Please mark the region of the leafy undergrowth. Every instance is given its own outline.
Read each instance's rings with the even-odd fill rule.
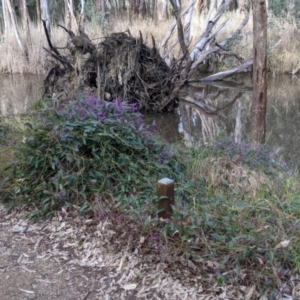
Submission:
[[[24,123],[26,122],[28,118],[12,117],[0,117],[0,174],[10,165],[12,160],[13,160],[13,156],[14,150],[23,138]]]
[[[124,201],[125,197],[136,199],[135,205],[144,206],[153,194],[154,187],[159,179],[169,176],[179,181],[183,176],[185,169],[184,159],[180,157],[177,149],[171,147],[154,136],[151,126],[145,125],[135,107],[118,100],[109,103],[90,96],[86,98],[62,107],[57,107],[55,111],[46,110],[35,123],[27,123],[28,128],[24,141],[17,150],[15,163],[11,165],[12,176],[4,178],[3,193],[6,201],[24,201],[36,207],[30,216],[50,216],[63,206],[76,206],[80,212],[86,213],[92,210],[102,199],[111,197]]]
[[[201,276],[208,289],[213,286],[247,285],[252,287],[253,298],[263,294],[270,298],[293,293],[290,278],[300,271],[299,203],[300,199],[299,178],[289,174],[273,152],[265,147],[243,143],[237,144],[230,138],[221,139],[211,144],[188,150],[162,142],[153,133],[153,127],[145,125],[135,108],[119,101],[109,103],[90,97],[79,101],[52,111],[44,112],[39,120],[28,125],[25,141],[17,148],[15,161],[1,179],[1,196],[6,202],[23,201],[31,206],[29,217],[51,216],[61,209],[94,216],[96,222],[103,223],[116,249],[136,252],[153,256],[153,261],[165,262],[172,274],[180,277],[183,270],[189,270],[191,276]],[[156,182],[163,177],[173,178],[176,183],[174,212],[171,219],[158,219],[157,212]]]

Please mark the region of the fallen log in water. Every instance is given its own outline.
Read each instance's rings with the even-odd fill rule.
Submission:
[[[192,13],[195,1],[191,0],[188,8],[181,14],[181,7],[173,0],[171,2],[173,7],[177,28],[177,40],[168,49],[167,45],[174,30],[174,24],[164,40],[160,54],[152,36],[152,47],[145,45],[141,32],[139,37],[133,37],[128,30],[124,32],[114,33],[104,38],[100,44],[94,44],[87,34],[78,25],[78,35],[61,25],[58,25],[68,33],[69,41],[66,47],[67,54],[63,55],[52,44],[44,21],[44,27],[50,49],[45,49],[52,58],[52,66],[47,75],[44,82],[45,91],[44,98],[55,98],[60,100],[77,98],[85,92],[92,93],[108,101],[118,98],[124,99],[130,103],[137,103],[140,110],[150,112],[173,111],[178,104],[179,98],[179,92],[182,86],[188,82],[199,66],[213,55],[231,56],[239,61],[240,66],[212,75],[201,80],[204,81],[221,80],[226,77],[231,76],[248,69],[253,65],[251,60],[244,62],[243,58],[225,48],[229,41],[235,38],[241,31],[248,21],[249,15],[249,8],[244,19],[238,28],[227,38],[221,42],[216,41],[216,34],[226,26],[227,20],[214,29],[221,16],[225,13],[230,1],[228,0],[222,2],[217,11],[215,17],[211,18],[213,7],[210,8],[203,33],[193,48],[189,49],[189,44],[191,43],[190,32]],[[171,59],[171,53],[178,42],[180,46],[180,53],[177,59]],[[182,24],[181,17],[186,14],[185,24]]]

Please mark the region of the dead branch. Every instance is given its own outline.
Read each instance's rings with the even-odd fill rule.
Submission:
[[[216,41],[216,36],[226,25],[229,19],[225,20],[218,27],[217,24],[221,17],[225,12],[232,0],[224,0],[218,8],[214,18],[212,16],[216,1],[212,0],[210,3],[210,8],[206,19],[204,31],[192,49],[188,57],[185,58],[184,66],[181,70],[179,84],[191,78],[200,65],[204,63],[212,54],[216,54],[226,56],[234,56],[240,63],[244,63],[244,59],[236,53],[229,51],[225,48],[226,44],[240,34],[242,30],[249,20],[249,7],[247,6],[245,17],[236,30],[228,37],[218,44]],[[166,49],[166,45],[172,34],[174,29],[174,23],[172,24],[171,29],[167,35],[162,45],[163,49],[162,53],[164,53],[163,58],[168,61],[168,65],[172,66],[175,63],[168,60],[177,43],[179,42],[182,53],[186,55],[188,52],[186,40],[187,42],[189,39],[189,27],[191,15],[190,11],[194,6],[194,2],[191,0],[188,9],[184,12],[189,14],[186,18],[188,22],[185,28],[187,31],[183,30],[181,19],[180,8],[175,0],[170,0],[175,12],[175,16],[177,27],[177,39],[169,49]],[[213,80],[220,80],[227,77],[241,72],[245,72],[252,65],[251,61],[247,61],[246,63],[226,71],[221,72],[217,74],[209,76],[202,80],[212,81]]]
[[[187,99],[183,100],[180,101],[184,102],[182,103],[200,110],[205,114],[208,115],[216,115],[221,111],[233,105],[243,94],[242,92],[238,92],[238,93],[234,98],[234,99],[225,105],[216,109],[212,111],[209,111],[200,105],[195,101]],[[205,104],[205,99],[201,99],[202,100]]]
[[[246,12],[245,16],[242,22],[238,28],[232,33],[232,35],[221,42],[219,44],[223,47],[225,47],[227,43],[241,33],[242,29],[245,27],[248,22],[250,14],[250,10],[248,6],[247,5],[247,10],[245,10]]]
[[[178,38],[182,53],[183,57],[187,57],[188,55],[188,51],[186,43],[185,45],[185,40],[184,36],[183,27],[181,19],[181,7],[177,5],[176,1],[174,0],[170,0],[170,2],[174,10],[174,13],[177,25],[177,30]]]
[[[57,56],[61,56],[57,49],[54,47],[53,46],[48,32],[46,22],[45,20],[42,20],[44,29],[48,44],[50,48],[50,50],[54,52]]]
[[[194,47],[190,54],[190,58],[193,60],[197,59],[199,54],[203,51],[208,42],[212,39],[211,32],[213,28],[214,27],[229,5],[229,0],[226,1],[226,2],[220,5],[217,12],[215,17],[211,20],[208,23],[204,31],[199,40]],[[219,29],[215,34],[222,28],[226,25],[224,23],[223,27],[219,28]]]
[[[162,42],[160,48],[160,53],[162,57],[164,57],[167,50],[167,44],[172,35],[177,24],[176,19],[171,25],[169,30]],[[192,5],[195,5],[192,3],[181,13],[180,18],[181,18],[186,14],[188,13]]]
[[[66,58],[63,57],[59,54],[58,56],[57,54],[50,51],[44,47],[42,48],[47,52],[55,59],[61,62],[62,64],[63,65],[67,67],[68,69],[72,70],[74,69],[72,65],[68,62]]]
[[[59,24],[58,23],[58,27],[60,27],[64,29],[69,35],[72,39],[75,35],[73,31],[69,30],[63,26]]]
[[[233,68],[229,70],[223,71],[209,76],[201,79],[198,81],[205,82],[210,81],[223,80],[223,79],[240,73],[245,72],[246,72],[248,68],[252,67],[253,63],[253,59],[250,59],[243,64],[239,66]]]

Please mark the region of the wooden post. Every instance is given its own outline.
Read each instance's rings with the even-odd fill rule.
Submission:
[[[159,196],[158,204],[158,208],[162,211],[157,215],[161,218],[165,218],[163,219],[170,218],[170,217],[173,211],[172,206],[170,205],[174,205],[174,180],[168,178],[164,178],[158,181],[158,198]]]

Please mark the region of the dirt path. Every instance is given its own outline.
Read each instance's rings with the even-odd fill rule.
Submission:
[[[114,233],[106,229],[107,223],[99,223],[93,231],[89,230],[92,220],[85,220],[75,219],[66,221],[61,217],[51,221],[46,221],[35,224],[29,224],[28,220],[22,218],[23,212],[16,210],[9,214],[5,206],[0,205],[0,300],[40,299],[70,299],[74,300],[99,299],[119,300],[124,299],[176,299],[180,300],[185,299],[246,299],[244,295],[251,293],[250,289],[241,291],[237,294],[235,289],[224,288],[223,294],[218,291],[219,296],[204,294],[201,285],[201,278],[189,278],[189,284],[184,285],[164,271],[164,264],[152,263],[135,255],[124,252],[116,254],[108,250],[106,236]]]

